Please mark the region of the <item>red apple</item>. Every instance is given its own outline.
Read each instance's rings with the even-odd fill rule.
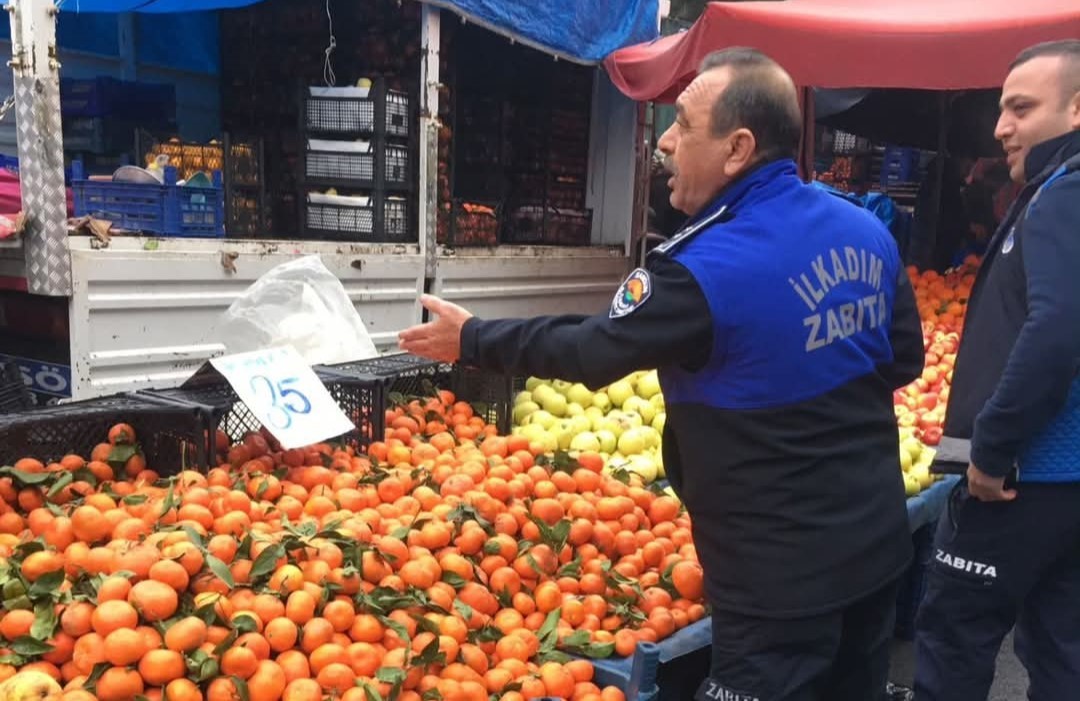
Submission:
[[[928,446],[937,446],[940,442],[943,432],[941,426],[932,426],[923,430],[921,439],[924,444]]]

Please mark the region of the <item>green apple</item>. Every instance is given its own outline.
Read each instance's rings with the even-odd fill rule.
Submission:
[[[662,450],[657,450],[655,457],[658,469],[658,478],[662,479],[666,478],[666,470],[664,464],[663,455]]]
[[[579,404],[573,402],[569,402],[567,406],[567,410],[566,415],[571,417],[578,416],[585,416],[584,408]]]
[[[650,398],[649,400],[652,405],[658,412],[665,411],[666,405],[663,394],[657,394]]]
[[[568,420],[560,420],[550,432],[555,436],[559,450],[568,450],[571,442],[575,434],[573,428]]]
[[[625,455],[636,455],[642,453],[647,446],[647,439],[643,432],[637,428],[631,428],[620,435],[618,442],[618,450]]]
[[[610,411],[613,406],[613,404],[610,397],[606,391],[601,391],[594,394],[592,400],[592,405],[605,412]]]
[[[582,415],[577,416],[570,416],[569,421],[571,428],[575,434],[591,431],[592,429],[592,424],[590,419]]]
[[[918,481],[921,489],[926,489],[933,485],[933,476],[925,466],[917,466],[913,465],[907,474]]]
[[[913,462],[910,453],[903,449],[899,450],[901,469],[906,473],[910,471],[913,465]]]
[[[516,424],[522,424],[528,416],[540,410],[540,407],[535,402],[527,401],[514,406],[513,411],[513,419]]]
[[[648,399],[661,393],[661,388],[657,371],[653,370],[648,372],[640,378],[637,384],[637,395],[643,398]]]
[[[900,446],[902,450],[908,452],[911,458],[912,462],[917,462],[923,449],[923,444],[918,439],[911,437],[901,442]]]
[[[624,411],[637,413],[642,418],[643,424],[650,424],[656,414],[656,410],[649,401],[638,396],[634,396],[629,398],[623,408]]]
[[[526,380],[525,387],[526,391],[533,391],[537,387],[544,384],[548,384],[548,380],[535,377],[536,376],[531,376]]]
[[[662,435],[666,424],[666,412],[658,412],[650,425]]]
[[[567,415],[568,403],[566,399],[562,394],[555,393],[546,397],[540,402],[544,410],[557,417],[562,417]]]
[[[529,423],[520,427],[520,435],[531,441],[539,440],[546,432],[546,429],[538,423]]]
[[[910,475],[904,475],[905,494],[907,497],[911,497],[920,493],[921,489],[919,481]]]
[[[573,437],[569,445],[569,449],[573,451],[588,451],[599,452],[602,446],[600,441],[596,434],[590,431],[586,431],[578,434]]]
[[[608,430],[599,430],[594,432],[600,443],[600,451],[604,453],[611,453],[615,451],[617,447],[617,436],[612,432]]]
[[[537,441],[542,447],[545,452],[550,453],[560,449],[557,437],[554,432],[545,431]]]
[[[568,390],[566,394],[569,401],[579,404],[583,406],[588,406],[592,405],[593,397],[593,393],[583,383],[574,383]]]
[[[557,417],[545,410],[541,409],[528,416],[527,418],[530,424],[538,424],[546,430],[551,430],[556,423]]]
[[[609,415],[600,421],[598,425],[594,427],[594,431],[601,432],[606,431],[611,433],[618,438],[622,433],[625,427],[617,420]]]
[[[635,395],[634,389],[629,381],[625,380],[620,380],[609,386],[607,393],[612,403],[616,406],[622,407],[628,398]]]
[[[566,395],[569,390],[573,385],[573,383],[563,380],[556,379],[552,381],[552,385],[555,390],[561,394]]]
[[[515,405],[522,403],[529,402],[533,401],[533,397],[531,391],[523,391],[518,393],[515,397],[514,402]]]
[[[615,412],[609,413],[609,417],[613,416],[622,425],[624,430],[642,426],[644,423],[641,416],[635,412],[629,412],[621,411],[616,414]]]
[[[542,405],[545,399],[547,399],[558,394],[551,385],[546,384],[542,384],[531,390],[531,392],[533,401]]]
[[[598,407],[590,405],[584,408],[584,415],[590,419],[597,418],[602,418],[605,416],[605,412]]]
[[[657,430],[650,426],[644,426],[636,430],[638,430],[642,432],[646,439],[646,446],[650,449],[655,449],[660,445],[661,439],[661,435]]]
[[[658,478],[658,468],[653,458],[646,455],[635,454],[629,457],[629,463],[626,469],[640,475],[646,484],[653,482]]]

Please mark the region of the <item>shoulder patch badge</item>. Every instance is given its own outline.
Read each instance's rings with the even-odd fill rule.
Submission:
[[[609,314],[609,318],[614,319],[627,316],[645,303],[651,295],[651,278],[645,269],[637,268],[627,277],[618,290],[613,300]]]

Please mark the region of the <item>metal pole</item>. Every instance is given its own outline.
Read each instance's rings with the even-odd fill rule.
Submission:
[[[421,12],[421,48],[419,168],[419,238],[420,252],[424,259],[424,274],[428,284],[435,279],[436,272],[437,246],[436,241],[438,206],[438,157],[440,54],[440,10],[424,2]]]
[[[935,254],[941,221],[942,188],[944,183],[945,165],[945,160],[947,156],[948,118],[948,104],[949,92],[944,91],[939,94],[938,156],[934,175],[933,206],[929,223],[932,234],[929,249],[926,253],[927,257],[927,263],[932,266],[936,263]]]
[[[67,213],[59,87],[59,66],[55,37],[57,6],[50,0],[11,0],[7,7],[11,17],[12,58],[9,64],[13,71],[22,208],[26,216],[26,228],[23,235],[28,291],[35,294],[55,296],[70,296],[72,288],[70,257],[67,242]]]

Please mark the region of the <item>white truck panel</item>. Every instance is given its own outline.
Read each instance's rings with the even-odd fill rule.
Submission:
[[[416,246],[366,246],[336,243],[113,238],[107,248],[94,250],[88,238],[72,236],[70,243],[74,288],[69,307],[73,388],[73,397],[78,399],[154,386],[163,387],[179,385],[207,359],[225,350],[211,332],[222,312],[257,278],[277,265],[300,255],[319,254],[327,268],[341,279],[375,343],[382,351],[396,345],[396,333],[419,320],[417,298],[422,289],[423,261]],[[222,253],[236,253],[235,273],[227,271],[222,261]],[[147,251],[146,242],[153,240],[157,247]]]
[[[0,240],[0,278],[9,278],[20,279],[25,278],[25,257],[24,250],[21,239]]]
[[[440,252],[433,293],[462,305],[478,316],[489,318],[569,313],[592,313],[607,309],[619,284],[628,272],[629,262],[621,247],[562,248],[554,247],[501,247],[494,249],[461,249]]]
[[[586,205],[593,213],[591,241],[595,244],[624,246],[629,252],[634,220],[634,194],[637,153],[635,147],[635,138],[638,133],[637,104],[619,92],[605,72],[599,70],[595,81],[589,141],[589,172]]]

